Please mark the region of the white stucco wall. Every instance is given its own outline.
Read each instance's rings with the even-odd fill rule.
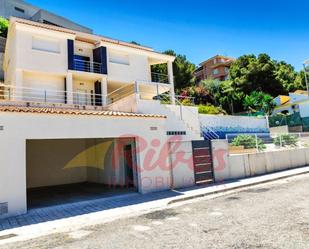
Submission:
[[[40,102],[44,100],[45,92],[46,90],[46,95],[47,101],[53,102],[64,103],[64,95],[63,91],[65,90],[65,84],[64,77],[59,76],[51,74],[35,73],[29,73],[25,72],[23,75],[23,85],[26,89],[20,90],[16,90],[19,92],[23,91],[24,99],[27,99],[29,101],[36,101]]]
[[[144,100],[138,99],[137,104],[137,112],[142,113],[153,113],[167,116],[167,120],[166,127],[167,131],[186,131],[186,135],[182,136],[183,141],[190,140],[201,140],[200,133],[200,128],[198,118],[197,108],[192,108],[189,110],[190,107],[183,107],[183,120],[181,120],[180,115],[180,105],[164,105],[160,104],[160,101],[156,100]],[[188,127],[194,127],[192,129]]]
[[[229,178],[230,174],[230,169],[228,166],[228,144],[226,140],[213,140],[211,141],[212,151],[213,165],[215,181],[218,182],[222,181],[225,179]]]
[[[127,134],[136,136],[137,152],[137,162],[140,167],[138,178],[139,191],[143,193],[154,191],[162,190],[170,188],[171,175],[168,166],[160,164],[160,158],[168,153],[165,119],[149,118],[138,118],[86,116],[40,114],[6,113],[0,113],[0,125],[4,127],[4,131],[0,131],[0,149],[1,153],[0,162],[0,202],[9,202],[9,216],[26,212],[26,139],[58,139],[91,138],[111,138],[123,136]],[[156,127],[156,129],[150,129],[150,127]],[[167,161],[167,157],[162,159]]]
[[[214,165],[215,179],[217,182],[248,177],[252,177],[260,175],[304,166],[309,165],[309,148],[302,148],[288,149],[280,151],[265,152],[257,153],[233,155],[228,155],[228,145],[226,140],[212,140],[212,146]]]
[[[32,188],[48,186],[68,184],[88,181],[87,180],[87,171],[86,164],[81,165],[78,167],[70,168],[66,169],[66,164],[75,156],[86,149],[86,141],[81,139],[82,140],[35,140],[27,141],[26,154],[27,188]]]
[[[30,31],[28,27],[17,26],[16,33],[16,38],[18,42],[18,45],[16,49],[16,67],[24,70],[65,74],[68,68],[67,51],[67,40],[73,36],[62,34],[58,32],[41,30],[42,29],[31,29]],[[33,39],[36,38],[45,39],[53,42],[58,43],[59,48],[59,52],[52,52],[35,49],[33,49]]]
[[[137,106],[136,95],[134,94],[132,94],[119,100],[109,105],[109,110],[117,111],[132,112],[136,112],[137,110]]]
[[[130,54],[126,53],[129,59],[129,63],[127,64],[116,63],[114,62],[108,61],[108,80],[110,81],[121,82],[131,83],[137,81],[143,81],[150,82],[150,66],[148,62],[148,58],[146,55],[142,55],[130,53]]]
[[[175,142],[170,142],[170,157],[172,162],[176,162],[177,158],[182,158],[185,160],[182,160],[176,164],[172,166],[172,187],[176,189],[181,188],[190,187],[195,185],[194,172],[193,162],[192,147],[192,142],[190,141],[173,141]],[[178,149],[173,149],[173,148],[177,148]]]

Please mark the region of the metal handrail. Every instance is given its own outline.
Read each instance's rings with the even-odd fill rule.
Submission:
[[[164,83],[168,84],[170,83],[169,81],[169,77],[168,75],[159,73],[151,72],[151,81],[153,82],[160,83]]]
[[[74,92],[58,90],[49,90],[36,88],[24,87],[18,87],[10,85],[0,84],[0,100],[11,100],[15,99],[19,101],[33,102],[38,103],[48,103],[61,104],[66,103],[69,95],[72,95],[74,105],[95,105],[95,100],[98,98],[103,98],[103,95],[89,92],[84,93],[80,92]],[[84,104],[78,103],[80,99],[86,100]]]
[[[218,134],[213,130],[211,128],[204,125],[203,125],[201,121],[199,120],[199,122],[201,130],[200,134],[201,136],[205,136],[209,139],[211,140],[214,139],[218,139],[220,138]],[[176,104],[180,106],[180,118],[185,122],[183,118],[183,108],[185,107],[177,98],[177,94],[174,99]],[[168,97],[166,98],[171,99],[171,96],[167,94],[161,94],[158,97],[162,100],[167,100],[162,98],[164,97]],[[190,113],[196,118],[196,114],[189,108],[186,109],[189,110],[189,114]],[[207,134],[203,131],[206,130],[210,133],[208,134]],[[195,128],[191,126],[190,126],[193,130]],[[191,99],[193,98],[191,97],[187,97]],[[198,117],[197,118],[199,119]]]
[[[115,90],[107,95],[107,104],[109,105],[114,103],[119,100],[128,96],[135,93],[135,86],[134,84],[130,84],[121,87]]]
[[[102,63],[95,62],[83,60],[78,59],[74,59],[74,70],[87,72],[100,73],[102,72],[101,67]]]

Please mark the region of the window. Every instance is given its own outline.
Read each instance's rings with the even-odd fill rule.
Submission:
[[[219,74],[219,70],[218,69],[214,69],[213,72],[214,76],[215,75]]]
[[[25,13],[25,10],[18,7],[14,7],[15,10],[21,13]]]
[[[229,68],[227,67],[224,68],[225,73],[229,73]]]
[[[56,26],[61,27],[63,27],[52,22],[45,20],[43,20],[43,23],[46,24]]]
[[[37,50],[48,52],[56,53],[60,53],[60,45],[58,41],[53,39],[48,38],[34,37],[33,36],[32,43],[32,49]]]
[[[114,63],[126,65],[129,65],[130,64],[129,60],[129,56],[126,54],[121,53],[117,52],[111,51],[109,55],[109,62]]]

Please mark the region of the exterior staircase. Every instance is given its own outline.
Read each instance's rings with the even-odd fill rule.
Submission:
[[[162,101],[162,94],[157,100],[149,99],[141,99],[134,89],[134,85],[129,85],[118,89],[108,96],[108,105],[107,109],[115,111],[135,112],[138,113],[166,115],[167,119],[166,126],[167,135],[173,136],[174,135],[181,135],[181,139],[189,141],[196,140],[207,140],[218,139],[219,137],[215,132],[208,127],[202,125],[199,119],[198,108],[194,106],[184,106],[175,98],[176,105],[166,104],[162,103],[169,103],[169,96],[163,96],[165,101]]]
[[[169,135],[177,135],[182,134],[182,139],[187,140],[203,140],[198,122],[198,115],[195,121],[192,114],[191,118],[192,120],[190,123],[189,118],[184,118],[181,113],[180,108],[182,107],[175,105],[168,105],[162,104],[157,100],[138,100],[137,107],[137,113],[151,113],[163,115],[167,116],[166,129]]]

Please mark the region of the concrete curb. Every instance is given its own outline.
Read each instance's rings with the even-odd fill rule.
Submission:
[[[300,175],[309,174],[309,170],[308,165],[304,168],[308,168],[307,170],[300,172],[292,173],[287,175],[279,176],[270,179],[260,180],[255,182],[247,183],[242,184],[238,186],[228,187],[223,189],[210,191],[205,193],[188,196],[180,197],[176,199],[169,201],[167,205],[169,205],[194,199],[199,198],[200,198],[216,194],[222,193],[239,189],[245,188],[262,184],[276,181],[296,176]],[[278,173],[274,173],[274,174],[283,173],[281,172],[276,172]],[[216,186],[216,185],[209,185],[210,187],[212,186]],[[282,172],[286,173],[286,170]],[[246,179],[250,179],[252,178],[248,178]],[[218,186],[220,186],[221,185],[217,185]],[[302,168],[297,168],[300,169]]]

